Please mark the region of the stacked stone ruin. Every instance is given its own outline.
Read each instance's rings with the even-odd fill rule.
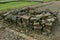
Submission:
[[[43,11],[39,12],[41,11],[37,12],[34,8],[25,8],[18,10],[19,9],[12,10],[4,14],[2,14],[2,16],[4,20],[4,22],[7,22],[13,24],[15,23],[17,26],[23,27],[27,27],[33,30],[39,30],[39,32],[41,32],[43,34],[50,34],[53,27],[57,20],[57,16],[58,12],[52,12],[51,10],[47,9]]]

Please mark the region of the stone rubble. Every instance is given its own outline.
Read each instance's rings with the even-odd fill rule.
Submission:
[[[53,26],[56,22],[57,20],[57,16],[58,12],[54,12],[48,9],[44,10],[40,12],[39,10],[39,12],[37,11],[33,8],[25,8],[18,10],[19,9],[15,9],[8,12],[4,14],[3,13],[1,17],[2,17],[3,20],[4,18],[4,22],[7,22],[11,24],[16,24],[16,26],[25,27],[31,28],[29,29],[31,30],[39,30],[39,32],[41,32],[43,34],[50,34]]]

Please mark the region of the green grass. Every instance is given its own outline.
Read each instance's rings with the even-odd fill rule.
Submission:
[[[22,2],[13,2],[2,4],[0,4],[0,10],[6,10],[16,8],[20,8],[26,6],[28,6],[39,3],[37,2],[26,2],[20,1]]]
[[[7,10],[17,8],[19,8],[32,5],[40,3],[38,2],[28,2],[24,1],[26,2],[22,1],[18,1],[20,2],[11,2],[3,4],[0,4],[0,10]],[[44,2],[50,2],[54,0],[52,0],[44,0]]]

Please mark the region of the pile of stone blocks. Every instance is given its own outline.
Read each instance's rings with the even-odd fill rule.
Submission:
[[[25,8],[18,10],[19,9],[12,10],[4,14],[2,14],[2,17],[4,17],[4,21],[10,23],[14,24],[14,23],[18,26],[19,25],[21,27],[27,27],[34,30],[39,30],[39,32],[41,32],[43,34],[50,34],[53,27],[57,20],[57,16],[58,12],[54,12],[48,9],[44,10],[40,12],[41,11],[37,12],[34,8]]]

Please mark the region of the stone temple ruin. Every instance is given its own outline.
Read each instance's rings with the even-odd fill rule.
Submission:
[[[41,11],[37,12],[34,8],[24,8],[19,10],[15,9],[17,10],[12,10],[6,13],[2,14],[1,13],[2,20],[3,18],[5,23],[6,22],[10,24],[14,24],[14,22],[17,26],[30,28],[32,30],[39,30],[39,32],[41,32],[43,34],[50,34],[52,29],[52,28],[56,22],[57,20],[57,16],[58,12],[52,12],[51,10],[47,9],[43,11],[39,12]]]

